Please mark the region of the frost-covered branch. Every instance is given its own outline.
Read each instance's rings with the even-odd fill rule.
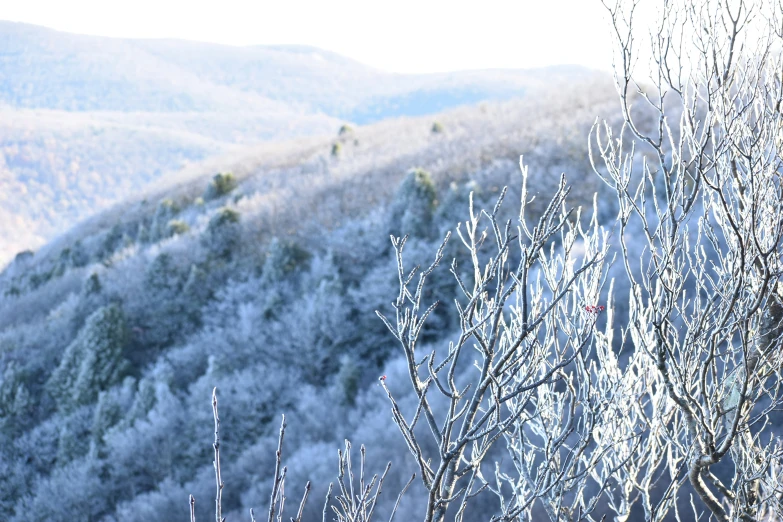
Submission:
[[[780,512],[780,504],[761,493],[763,478],[778,455],[778,439],[771,436],[770,413],[780,405],[780,337],[783,332],[783,287],[780,280],[783,231],[783,117],[780,112],[783,35],[778,29],[780,2],[763,3],[741,0],[725,2],[668,1],[652,34],[652,87],[636,81],[633,64],[638,54],[637,21],[623,3],[606,4],[619,48],[615,72],[625,122],[619,133],[607,125],[595,125],[592,155],[596,171],[615,192],[619,203],[621,253],[630,287],[630,343],[648,386],[638,397],[648,403],[646,441],[667,441],[650,447],[650,467],[642,483],[635,482],[650,520],[661,520],[674,505],[684,477],[716,520],[758,520]],[[646,485],[666,473],[669,481],[664,497],[656,497]],[[710,469],[728,457],[734,466],[733,475],[716,476]],[[640,242],[643,252],[640,260],[633,256]],[[665,389],[665,398],[651,392]]]
[[[417,402],[416,410],[405,415],[382,378],[381,382],[391,402],[394,420],[420,468],[423,483],[429,492],[424,521],[461,520],[469,500],[483,490],[493,491],[500,501],[498,520],[528,519],[534,509],[543,509],[551,520],[589,518],[625,465],[638,457],[641,440],[635,425],[644,406],[633,404],[630,420],[616,416],[620,407],[619,388],[632,386],[631,378],[623,378],[611,348],[611,326],[600,334],[595,323],[607,308],[601,303],[608,243],[597,222],[596,212],[586,228],[579,210],[567,209],[568,188],[564,177],[534,228],[525,219],[527,169],[522,165],[523,185],[518,226],[497,218],[506,193],[504,189],[491,212],[476,212],[471,201],[468,220],[456,230],[472,266],[463,271],[454,260],[450,269],[463,295],[455,301],[461,331],[446,349],[425,350],[418,345],[423,324],[437,303],[429,306],[423,302],[427,280],[441,262],[448,235],[431,265],[416,278],[417,269],[405,272],[402,254],[407,238],[392,238],[398,261],[399,290],[393,321],[378,313],[402,347]],[[504,441],[510,458],[502,464],[493,464],[495,443]],[[426,444],[416,427],[422,417],[432,441]]]

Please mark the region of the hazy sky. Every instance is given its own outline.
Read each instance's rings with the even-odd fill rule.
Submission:
[[[31,23],[71,32],[106,36],[179,38],[237,45],[260,44],[307,44],[334,51],[381,69],[397,72],[428,72],[483,68],[522,68],[558,64],[579,64],[602,69],[610,69],[611,49],[603,18],[604,10],[599,0],[482,0],[469,2],[434,0],[398,0],[381,2],[368,0],[144,0],[10,0],[0,2],[0,19]]]

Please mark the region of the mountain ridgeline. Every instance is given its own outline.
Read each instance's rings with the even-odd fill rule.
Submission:
[[[493,70],[417,75],[395,74],[377,70],[331,52],[304,46],[253,46],[239,47],[186,41],[122,39],[69,34],[26,24],[0,22],[0,102],[16,108],[93,112],[98,111],[136,112],[207,112],[241,110],[277,110],[299,113],[322,113],[336,118],[352,120],[351,115],[365,112],[386,98],[391,100],[389,112],[375,117],[365,116],[361,124],[392,116],[414,115],[423,108],[415,102],[395,103],[405,98],[438,98],[438,104],[429,106],[429,112],[489,99],[500,99],[523,94],[527,89],[591,76],[590,71],[574,66],[532,70]]]
[[[0,266],[8,262],[16,252],[36,248],[95,212],[198,161],[237,153],[240,148],[258,142],[334,134],[343,123],[366,124],[390,118],[429,114],[463,105],[531,96],[558,85],[595,82],[596,73],[575,66],[526,71],[479,71],[426,75],[405,75],[382,72],[327,51],[299,46],[261,46],[235,47],[185,41],[119,39],[69,34],[31,25],[0,21]]]

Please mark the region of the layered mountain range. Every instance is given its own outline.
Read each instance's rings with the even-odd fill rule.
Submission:
[[[598,74],[578,67],[559,67],[529,71],[494,70],[425,75],[406,75],[383,72],[330,52],[302,46],[261,46],[235,47],[186,41],[118,39],[70,34],[21,23],[0,22],[0,265],[7,263],[17,252],[38,247],[84,218],[205,159],[240,154],[244,146],[305,136],[333,136],[343,124],[365,124],[391,118],[431,114],[459,106],[530,96],[557,85],[591,83]]]

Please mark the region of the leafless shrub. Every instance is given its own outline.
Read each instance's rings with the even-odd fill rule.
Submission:
[[[375,475],[367,482],[365,474],[365,460],[366,452],[363,445],[360,450],[361,456],[358,483],[354,478],[354,469],[351,459],[351,443],[345,440],[345,450],[338,451],[338,474],[337,481],[340,492],[335,498],[335,503],[331,503],[333,486],[330,482],[323,510],[323,522],[327,522],[330,511],[336,516],[336,522],[371,522],[382,488],[383,482],[393,463],[388,463],[382,476]],[[267,522],[283,522],[286,501],[285,486],[287,468],[282,465],[282,449],[286,426],[285,416],[283,415],[279,432],[277,449],[275,453],[275,467],[269,505]],[[224,485],[221,472],[220,459],[220,422],[218,410],[217,389],[213,388],[212,407],[215,426],[215,438],[213,444],[216,488],[215,509],[215,522],[225,522],[226,518],[222,516],[222,497]],[[295,515],[288,518],[292,522],[302,522],[306,503],[311,489],[311,484],[308,480]],[[390,515],[389,522],[393,520],[402,497],[414,479],[415,474],[400,492]],[[189,498],[191,522],[195,522],[195,498],[191,494]],[[250,509],[250,522],[256,522],[254,509]]]
[[[388,463],[383,473],[379,478],[376,474],[367,482],[365,475],[365,461],[366,451],[363,445],[361,449],[360,474],[357,481],[354,476],[351,458],[351,442],[345,441],[345,451],[338,451],[338,458],[339,462],[338,485],[341,493],[336,497],[336,505],[331,506],[338,522],[371,522],[379,496],[381,492],[384,480],[391,467],[391,462]],[[392,521],[399,505],[401,498],[415,478],[414,474],[399,494],[389,520]]]

